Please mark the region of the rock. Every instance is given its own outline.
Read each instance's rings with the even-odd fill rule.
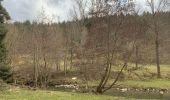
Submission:
[[[129,90],[126,88],[122,88],[124,89],[120,89],[122,93],[123,92],[127,92]]]
[[[74,89],[78,90],[79,88],[79,86],[75,84],[76,85],[70,85],[72,84],[68,85],[55,85],[56,88],[63,88]]]
[[[159,91],[159,92],[162,96],[164,93],[163,91]]]
[[[72,77],[72,80],[77,80],[77,77]]]

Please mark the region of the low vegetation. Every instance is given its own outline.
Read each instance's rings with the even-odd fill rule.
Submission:
[[[126,100],[130,99],[128,100],[134,100],[131,98],[116,97],[103,95],[101,96],[102,95],[86,94],[77,93],[65,92],[55,91],[39,90],[35,91],[27,90],[15,90],[15,91],[0,93],[0,96],[1,100]]]
[[[145,81],[137,80],[131,80],[120,82],[118,83],[121,84],[123,86],[140,87],[138,88],[142,87],[146,87],[159,88],[166,89],[170,89],[170,80],[160,79],[154,79],[156,80],[152,79],[150,80],[143,80]]]

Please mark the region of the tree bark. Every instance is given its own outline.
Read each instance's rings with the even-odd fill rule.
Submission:
[[[136,46],[136,61],[135,59],[136,68],[138,68],[138,46]]]
[[[157,78],[161,78],[160,65],[160,58],[159,54],[160,56],[159,51],[159,28],[158,23],[156,18],[156,14],[154,14],[153,17],[154,21],[154,25],[155,37],[155,50],[156,56],[155,54],[156,58],[157,70]]]
[[[157,31],[156,33],[156,42],[155,40],[156,46],[156,57],[157,71],[157,78],[161,78],[160,65],[159,51],[159,35]]]

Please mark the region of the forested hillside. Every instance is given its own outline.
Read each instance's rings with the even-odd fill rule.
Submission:
[[[86,79],[100,78],[101,73],[102,73],[107,65],[109,59],[110,59],[111,66],[116,66],[112,68],[113,71],[118,68],[119,69],[125,63],[127,63],[127,67],[126,70],[134,69],[134,71],[140,68],[149,68],[150,65],[155,65],[156,58],[155,55],[155,36],[150,27],[150,22],[152,18],[151,14],[147,13],[143,13],[142,15],[123,15],[123,14],[97,18],[97,17],[86,19],[84,23],[82,20],[50,24],[36,23],[31,23],[27,21],[23,23],[16,22],[16,23],[7,25],[9,30],[6,38],[6,42],[9,53],[9,57],[14,73],[14,77],[17,83],[21,83],[25,84],[28,82],[39,82],[35,84],[40,84],[40,77],[44,77],[41,81],[49,83],[54,75],[56,80],[57,76],[58,77],[57,73],[63,73],[67,78],[67,73],[69,74],[72,72],[77,73],[76,77],[82,76]],[[170,48],[168,44],[170,43],[169,38],[169,21],[170,12],[161,12],[159,20],[160,26],[160,39],[160,63],[165,65],[165,64],[169,65],[170,55],[169,50]],[[163,78],[167,76],[166,74]]]

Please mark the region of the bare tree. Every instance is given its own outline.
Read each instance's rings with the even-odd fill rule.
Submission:
[[[122,67],[122,68],[114,81],[108,88],[105,88],[105,87],[108,82],[114,61],[113,62],[117,49],[120,48],[118,44],[119,39],[118,34],[119,33],[122,26],[124,15],[128,14],[129,10],[127,9],[131,8],[131,6],[122,4],[122,2],[121,1],[104,0],[100,0],[96,1],[92,1],[92,6],[90,10],[91,17],[99,20],[93,21],[96,24],[93,26],[97,26],[93,29],[91,30],[96,31],[92,33],[96,33],[95,36],[98,37],[94,39],[100,40],[99,45],[100,49],[103,50],[100,54],[104,55],[105,60],[104,60],[105,62],[103,66],[104,68],[105,69],[99,84],[97,87],[96,92],[98,93],[102,93],[113,87],[118,80],[123,70],[127,65],[127,58],[129,58],[131,56],[132,52],[131,52],[133,49],[128,52],[127,51],[124,55],[123,53],[125,62]],[[112,19],[112,15],[116,16],[114,22],[115,20],[115,24]],[[103,35],[98,35],[98,34],[102,34]],[[94,44],[96,45],[95,42]],[[94,24],[93,22],[92,24]]]
[[[157,78],[161,78],[160,63],[160,49],[159,51],[160,47],[160,32],[161,34],[160,27],[161,29],[159,19],[160,14],[159,13],[166,10],[167,9],[169,4],[168,3],[169,0],[146,0],[149,7],[151,11],[152,17],[152,21],[151,26],[152,30],[155,34],[155,53],[156,57],[157,73]]]

